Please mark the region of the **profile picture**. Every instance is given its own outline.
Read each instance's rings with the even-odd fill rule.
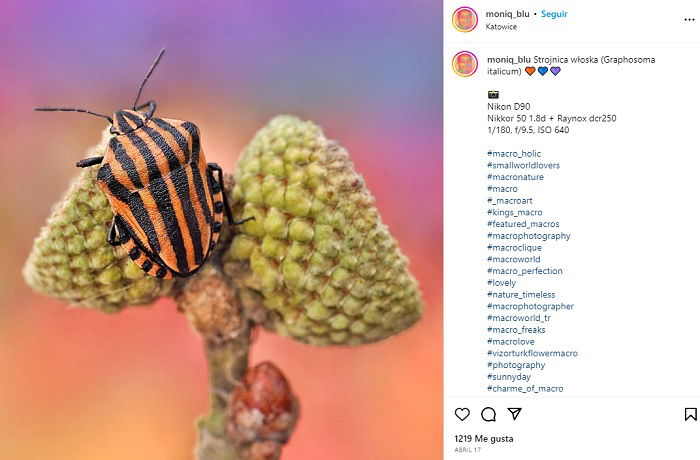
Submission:
[[[467,77],[473,75],[476,71],[478,67],[478,61],[476,56],[472,52],[466,51],[461,51],[454,56],[452,62],[452,66],[455,73],[463,77]]]
[[[475,10],[470,7],[460,7],[453,13],[452,20],[453,25],[458,31],[463,32],[470,32],[475,29],[478,23],[478,16]]]

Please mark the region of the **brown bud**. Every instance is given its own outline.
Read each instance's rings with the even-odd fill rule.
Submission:
[[[252,368],[248,369],[244,377],[242,385],[234,391],[231,407],[231,420],[228,427],[229,436],[241,443],[248,443],[267,440],[285,443],[291,433],[298,415],[298,404],[287,381],[279,369],[273,364],[269,362],[263,362]]]
[[[185,313],[193,327],[206,338],[215,340],[227,337],[241,327],[241,319],[237,301],[233,292],[214,268],[207,265],[196,275],[188,280],[186,285],[176,296],[176,301],[180,309]]]

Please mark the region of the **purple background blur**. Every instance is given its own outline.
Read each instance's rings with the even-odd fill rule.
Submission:
[[[107,113],[130,105],[142,77],[161,46],[168,50],[145,90],[141,101],[156,99],[160,116],[192,120],[201,128],[206,156],[231,171],[243,146],[270,117],[287,112],[321,124],[327,136],[344,145],[375,196],[381,215],[411,260],[411,270],[419,280],[427,305],[424,319],[412,329],[383,343],[359,348],[313,348],[262,332],[253,350],[252,363],[270,358],[284,371],[302,402],[302,418],[282,458],[291,459],[428,459],[441,457],[442,367],[442,164],[441,3],[428,0],[203,2],[126,0],[109,2],[84,1],[0,2],[0,159],[0,217],[0,294],[0,459],[189,459],[195,441],[194,418],[207,411],[206,366],[200,342],[168,299],[146,309],[132,308],[112,317],[84,309],[73,309],[30,292],[19,275],[34,236],[75,173],[74,162],[98,139],[105,120],[80,114],[32,113],[31,107],[46,105],[74,106]]]

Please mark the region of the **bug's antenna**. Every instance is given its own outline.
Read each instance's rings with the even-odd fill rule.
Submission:
[[[158,54],[156,58],[145,77],[139,88],[135,101],[133,105],[133,109],[136,110],[137,104],[144,86],[158,64],[162,57],[165,52],[165,48],[162,48]]]
[[[113,119],[109,116],[93,112],[88,110],[75,108],[53,107],[38,107],[33,109],[36,111],[55,111],[72,112],[76,112],[85,113],[93,115],[107,119],[113,125]]]

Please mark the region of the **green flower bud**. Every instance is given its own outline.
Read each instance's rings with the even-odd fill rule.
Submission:
[[[346,150],[333,141],[327,140],[317,125],[289,116],[277,116],[261,129],[245,149],[238,165],[235,186],[229,195],[237,219],[255,215],[255,221],[249,221],[237,228],[237,234],[224,256],[224,269],[239,290],[255,292],[269,312],[263,326],[302,342],[320,345],[355,345],[381,340],[414,324],[421,317],[423,305],[417,283],[407,269],[408,262],[380,218],[372,197],[361,178],[354,170]]]
[[[61,201],[56,205],[52,214],[36,239],[23,271],[24,277],[29,286],[38,292],[75,305],[96,307],[105,312],[116,312],[129,305],[150,303],[159,297],[168,294],[173,284],[171,280],[165,281],[146,275],[127,255],[120,247],[113,248],[106,241],[113,214],[105,195],[97,186],[96,177],[99,166],[84,168]],[[110,137],[109,132],[105,129],[101,141],[87,152],[90,157],[103,155]]]

